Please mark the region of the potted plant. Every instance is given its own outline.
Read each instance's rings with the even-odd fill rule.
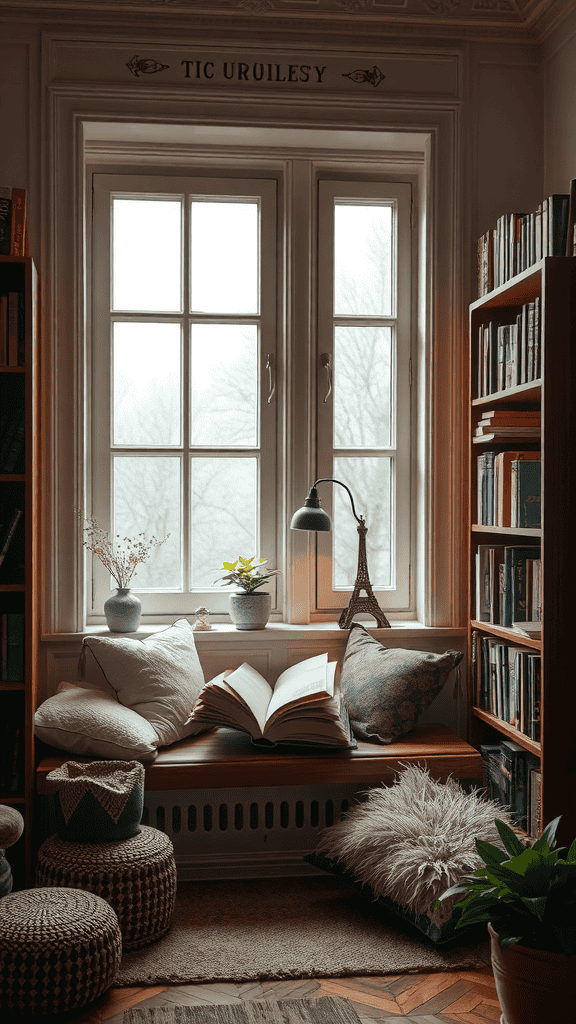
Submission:
[[[271,608],[271,595],[267,592],[257,590],[281,571],[277,569],[261,572],[262,567],[268,560],[261,558],[255,562],[255,556],[248,558],[239,557],[235,562],[223,562],[223,568],[227,574],[214,582],[221,582],[226,586],[234,585],[239,588],[239,593],[230,594],[230,616],[238,630],[254,630],[264,628],[267,624]]]
[[[491,941],[491,954],[497,992],[503,1013],[500,1024],[535,1024],[546,1021],[576,1022],[576,839],[569,848],[557,847],[555,838],[560,816],[544,828],[540,838],[531,846],[525,846],[508,825],[496,819],[496,823],[504,849],[500,849],[487,842],[476,840],[477,850],[485,865],[444,892],[434,907],[451,895],[466,894],[454,907],[459,916],[456,929],[486,921]]]
[[[160,541],[154,536],[146,539],[143,532],[133,537],[116,535],[112,538],[108,531],[99,526],[94,517],[84,517],[82,511],[76,511],[83,529],[83,545],[95,554],[116,582],[118,588],[104,603],[104,612],[110,632],[133,632],[137,630],[141,614],[141,600],[131,591],[130,584],[133,576],[137,571],[138,565],[146,562],[152,550],[165,542],[169,535]]]

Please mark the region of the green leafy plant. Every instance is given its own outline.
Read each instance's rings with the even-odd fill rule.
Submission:
[[[465,893],[465,898],[455,904],[455,911],[460,911],[456,929],[484,922],[490,922],[504,950],[517,943],[533,948],[563,953],[569,955],[576,953],[576,839],[566,854],[566,847],[557,847],[555,837],[561,817],[557,817],[547,825],[539,839],[530,848],[524,845],[509,826],[497,819],[496,824],[505,850],[484,841],[476,840],[476,848],[485,865],[446,890],[433,905],[435,910],[446,897]]]
[[[227,570],[227,574],[214,582],[224,582],[225,586],[235,585],[247,593],[251,593],[264,584],[282,570],[270,570],[264,573],[260,571],[262,566],[266,563],[267,559],[259,559],[254,565],[255,555],[248,559],[240,557],[234,562],[223,562],[223,569]]]

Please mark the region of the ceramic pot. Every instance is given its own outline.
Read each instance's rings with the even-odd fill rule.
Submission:
[[[271,596],[268,592],[257,591],[250,593],[239,593],[230,595],[230,617],[238,630],[256,630],[265,628],[268,621],[271,609]]]
[[[110,632],[124,633],[136,631],[140,622],[141,610],[141,600],[131,592],[130,588],[119,588],[104,602],[104,612]]]
[[[502,1011],[501,1024],[540,1024],[545,1021],[560,1021],[564,1024],[576,1024],[576,987],[574,983],[576,972],[576,955],[566,956],[562,954],[531,948],[517,944],[504,951],[500,947],[497,934],[489,922],[488,927],[491,944],[491,956],[497,994]]]

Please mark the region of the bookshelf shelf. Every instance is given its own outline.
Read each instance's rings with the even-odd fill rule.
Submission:
[[[2,533],[4,558],[0,566],[0,627],[1,631],[0,692],[0,749],[4,755],[0,760],[0,803],[18,807],[25,819],[22,843],[16,847],[11,861],[14,889],[29,887],[33,882],[32,858],[34,781],[35,773],[33,718],[37,700],[39,608],[38,524],[37,353],[37,274],[31,257],[4,257],[0,258],[0,295],[18,293],[18,365],[0,366],[0,407],[4,415],[2,423],[4,446],[1,450],[4,472],[0,473],[0,529]],[[12,848],[6,854],[10,861]]]
[[[573,398],[576,380],[573,356],[573,325],[576,321],[576,257],[546,257],[469,306],[469,398],[470,434],[468,472],[468,626],[471,657],[469,683],[469,739],[478,748],[518,748],[526,785],[532,782],[541,799],[533,805],[533,830],[562,815],[558,841],[569,844],[576,835],[576,764],[573,755],[576,739],[569,680],[573,663],[571,610],[576,564],[571,466],[576,432],[576,410]],[[519,462],[539,464],[540,491],[527,492],[530,501],[541,501],[541,526],[533,525],[532,506],[517,502],[516,520],[510,516],[512,477],[502,474],[515,458],[516,481]],[[516,324],[516,339],[521,339],[521,317],[534,317],[534,358],[531,363],[512,333],[505,370],[486,359],[487,338],[500,345],[510,337],[499,326]],[[519,423],[540,422],[540,438],[503,435],[506,429],[477,438],[474,433],[478,421],[492,412],[491,422],[510,428]],[[541,639],[528,637],[511,628],[511,621],[539,619],[541,610]],[[482,395],[489,365],[488,380],[516,379],[523,382]],[[531,522],[531,526],[494,525],[511,521]],[[521,341],[527,346],[528,327]]]
[[[473,524],[471,528],[472,532],[491,535],[515,537],[519,538],[523,537],[530,538],[541,538],[542,534],[541,528],[522,528],[518,527],[486,525],[478,524]]]
[[[503,390],[472,399],[472,407],[482,409],[483,407],[490,406],[496,401],[504,408],[508,405],[516,409],[519,404],[530,403],[539,400],[541,385],[541,379],[536,380],[522,384]]]
[[[537,651],[541,650],[542,643],[541,640],[522,635],[516,630],[495,624],[477,620],[471,620],[470,625],[472,629],[484,632],[507,641],[513,644],[524,647],[529,647]]]
[[[530,739],[513,726],[480,708],[473,707],[472,712],[478,719],[495,728],[503,735],[511,739],[528,751],[539,757],[541,753],[541,744]]]

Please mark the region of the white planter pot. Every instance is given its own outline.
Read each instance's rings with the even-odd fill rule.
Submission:
[[[256,630],[265,628],[269,618],[271,609],[271,595],[267,592],[258,591],[251,593],[239,593],[230,595],[230,617],[238,630]]]

